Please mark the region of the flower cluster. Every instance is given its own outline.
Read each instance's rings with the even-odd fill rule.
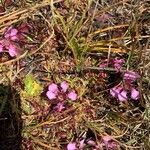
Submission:
[[[136,72],[132,71],[126,71],[123,76],[123,83],[125,84],[120,84],[110,89],[110,94],[114,97],[116,97],[119,101],[124,102],[122,101],[127,101],[128,97],[127,94],[130,93],[130,99],[131,97],[134,101],[135,100],[139,99],[139,91],[135,88],[133,83],[140,77]]]
[[[116,86],[110,89],[110,94],[114,97],[118,99],[118,100],[122,102],[123,101],[127,101],[128,97],[128,93],[130,94],[130,98],[134,100],[140,99],[139,98],[139,91],[135,88],[134,83],[140,76],[135,72],[133,71],[126,71],[123,76],[123,83],[119,84]],[[115,59],[109,59],[109,62],[108,59],[105,59],[101,65],[100,63],[100,68],[103,68],[105,70],[106,67],[110,67],[115,69],[117,71],[115,72],[120,72],[123,64],[125,61],[123,59],[117,58],[113,58]],[[100,75],[103,77],[107,77],[107,74],[103,71],[101,71]]]
[[[69,90],[69,86],[67,82],[65,81],[63,81],[60,85],[53,83],[51,83],[48,87],[48,92],[47,90],[46,94],[50,101],[51,100],[56,100],[57,102],[57,104],[55,108],[58,112],[60,112],[65,108],[64,104],[66,99],[71,99],[69,100],[75,101],[77,98],[77,94],[75,90]]]
[[[104,60],[102,64],[101,63],[99,67],[102,68],[106,69],[104,68],[106,67],[111,67],[115,69],[117,71],[119,71],[120,70],[122,66],[125,61],[124,60],[117,57],[113,59],[108,59],[110,60],[106,59]]]
[[[113,59],[108,59],[110,60],[107,59],[103,60],[103,62],[98,66],[101,68],[105,70],[106,67],[114,68],[117,72],[119,72],[122,66],[125,61],[124,60],[117,57]],[[101,77],[106,78],[108,76],[106,72],[105,71],[101,71],[100,74]]]
[[[0,40],[0,52],[8,52],[11,57],[17,56],[20,50],[20,46],[19,48],[18,43],[20,41],[23,36],[24,35],[22,34],[27,32],[27,28],[26,27],[22,27],[18,28],[18,29],[11,26],[12,27],[10,27],[6,30],[4,34],[3,39]]]
[[[79,150],[77,149],[83,150],[83,149],[87,147],[85,146],[89,146],[93,148],[93,150],[98,150],[100,148],[96,143],[95,141],[91,140],[90,139],[85,141],[85,139],[82,140],[78,142],[80,143],[78,144],[75,142],[70,142],[67,146],[67,150]],[[118,143],[113,140],[111,136],[103,136],[102,139],[101,147],[104,147],[108,149],[116,149],[116,148],[118,145]]]

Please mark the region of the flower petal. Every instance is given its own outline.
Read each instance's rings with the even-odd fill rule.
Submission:
[[[17,56],[18,52],[17,54],[17,47],[15,45],[11,44],[10,44],[8,48],[10,56],[12,57]]]
[[[125,61],[123,59],[115,58],[113,61],[114,68],[118,71],[120,70],[122,66]]]
[[[115,149],[117,147],[117,143],[114,141],[113,140],[111,136],[104,136],[103,138],[103,142],[108,149]]]
[[[60,112],[65,108],[63,103],[61,103],[59,102],[55,108],[56,108],[58,112]]]
[[[67,82],[65,81],[63,81],[60,86],[61,86],[63,92],[66,92],[68,88],[69,87]]]
[[[91,146],[96,146],[96,145],[95,141],[91,140],[89,140],[88,139],[87,144]]]
[[[50,91],[47,91],[46,96],[47,94],[47,97],[51,100],[56,98],[58,96],[56,94]]]
[[[5,33],[4,37],[8,40],[13,40],[14,41],[19,38],[17,36],[18,30],[12,27],[10,27],[10,29],[9,27]]]
[[[49,91],[54,93],[58,93],[59,89],[58,91],[58,87],[57,84],[53,83],[51,83],[48,88]]]
[[[126,80],[135,81],[140,77],[139,74],[133,71],[126,71],[123,77],[125,81]]]
[[[127,101],[127,92],[124,90],[118,94],[118,97],[119,101],[124,102],[122,101]]]
[[[11,28],[10,36],[16,36],[18,32],[18,30],[14,28],[12,30]]]
[[[9,29],[11,30],[7,32],[5,36],[6,39],[10,39],[10,40],[14,41],[19,38],[17,36],[18,30],[14,28],[11,28],[13,29]]]
[[[102,138],[105,145],[108,145],[108,142],[112,140],[111,136],[105,136]]]
[[[8,27],[4,34],[4,36],[7,40],[10,36],[10,34],[12,27],[11,25],[9,28]]]
[[[107,146],[109,150],[110,149],[116,149],[116,148],[118,144],[116,142],[112,141],[110,142],[109,142]]]
[[[107,59],[103,60],[103,61],[99,66],[99,67],[104,69],[105,68],[108,66],[108,59]]]
[[[80,141],[79,148],[80,149],[82,150],[86,145],[84,142],[85,142],[85,139],[84,139]]]
[[[131,93],[131,98],[135,100],[139,99],[139,91],[134,88],[132,88]]]
[[[74,90],[72,91],[68,94],[68,98],[72,100],[73,101],[75,101],[77,99],[77,95],[75,91]]]
[[[67,150],[77,150],[76,145],[76,143],[74,142],[71,143],[71,141],[67,146]]]
[[[4,51],[3,50],[3,46],[4,45],[0,44],[0,52]]]
[[[122,87],[120,86],[116,86],[110,89],[110,93],[113,97],[117,97],[120,92],[122,89]]]

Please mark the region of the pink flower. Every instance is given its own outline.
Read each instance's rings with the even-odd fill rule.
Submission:
[[[0,52],[3,52],[3,46],[4,45],[0,44]]]
[[[132,82],[133,81],[135,81],[140,77],[139,74],[133,71],[126,71],[123,77],[125,79],[123,80],[128,80]]]
[[[127,99],[127,91],[123,90],[118,94],[118,97],[119,101],[124,102],[122,101],[127,101],[128,97]]]
[[[15,27],[10,26],[5,32],[2,40],[0,40],[0,52],[3,52],[5,50],[9,53],[11,57],[17,56],[20,49],[18,46],[18,45],[20,46],[22,45],[19,45],[19,41],[21,41],[21,39],[25,39],[22,37],[24,37],[23,32],[25,31],[20,25],[20,30],[18,26],[18,28],[13,28]],[[27,32],[27,28],[26,26],[26,30]],[[17,45],[16,43],[17,40]]]
[[[106,67],[110,67],[114,68],[117,72],[120,71],[121,68],[124,62],[125,62],[124,59],[121,59],[117,57],[118,58],[111,59],[107,60],[109,59],[105,59],[102,64],[101,63],[99,67],[105,69]]]
[[[124,75],[124,83],[127,88],[128,86],[128,91],[130,92],[131,96],[131,98],[135,100],[139,99],[139,91],[138,91],[134,88],[133,87],[133,81],[135,81],[140,77],[136,72],[132,71],[126,71]],[[121,101],[126,101],[127,99],[127,92],[124,88],[122,85],[122,87],[120,86],[116,86],[111,89],[110,90],[110,94],[114,97],[118,98],[120,102]]]
[[[58,98],[57,97],[58,92],[58,88],[57,84],[51,83],[48,88],[48,90],[46,94],[47,96],[50,100]]]
[[[80,141],[79,148],[80,149],[82,150],[86,145],[84,142],[85,142],[85,139],[84,139]]]
[[[49,100],[55,100],[53,99],[57,100],[55,102],[56,106],[54,108],[56,111],[61,112],[65,107],[64,108],[65,100],[67,100],[67,98],[72,99],[70,100],[75,101],[77,99],[77,95],[75,91],[73,90],[68,92],[69,85],[68,84],[66,81],[61,82],[63,83],[56,85],[58,84],[52,83],[48,86],[48,91],[46,92],[46,96],[47,96]],[[55,101],[51,101],[52,103]]]
[[[68,98],[72,100],[73,101],[75,101],[77,99],[77,95],[75,91],[74,90],[72,91],[68,94]]]
[[[47,91],[46,96],[47,94],[47,96],[50,100],[55,99],[57,98],[57,94],[54,93],[50,91]]]
[[[105,145],[107,145],[109,141],[113,140],[112,139],[111,136],[105,136],[102,138]]]
[[[48,88],[49,91],[54,93],[58,93],[58,88],[57,84],[53,83],[51,83]]]
[[[113,87],[115,88],[110,89],[110,94],[114,97],[118,98],[118,100],[122,102],[127,100],[128,99],[127,96],[127,91],[122,88],[124,87],[118,86]]]
[[[134,88],[132,88],[131,91],[131,98],[135,100],[139,99],[139,91],[138,91]]]
[[[13,41],[17,40],[18,39],[17,34],[18,34],[18,30],[12,27],[9,27],[5,33],[4,37],[9,40],[9,39]]]
[[[58,112],[60,112],[65,108],[63,103],[59,102],[56,107],[55,107]]]
[[[110,88],[110,93],[113,97],[117,97],[120,92],[122,89],[122,87],[120,86],[117,86],[113,87],[111,90]]]
[[[66,81],[63,81],[60,86],[61,86],[63,92],[66,92],[69,86],[68,85]]]
[[[74,142],[70,142],[67,146],[67,150],[77,150],[76,145],[76,143]]]
[[[100,68],[104,68],[108,66],[108,62],[107,64],[108,59],[105,59],[102,64],[99,65]]]
[[[117,147],[117,143],[113,141],[113,140],[111,136],[105,136],[101,139],[103,139],[103,143],[105,144],[106,148],[108,148],[115,149]]]
[[[88,140],[87,143],[88,145],[93,146],[95,147],[96,145],[95,141],[91,140]]]
[[[3,39],[4,40],[0,40],[0,52],[4,52],[2,51],[7,50],[10,56],[13,57],[18,55],[19,48],[16,46],[14,42],[10,42],[9,40]]]
[[[11,43],[8,47],[8,51],[10,56],[12,57],[17,56],[18,52],[16,51],[18,51],[16,46],[12,44]]]
[[[113,65],[116,70],[119,71],[120,70],[122,66],[125,61],[122,59],[116,58],[114,59],[113,60],[114,65],[113,63]]]
[[[82,150],[86,149],[86,146],[89,146],[96,150],[98,147],[98,145],[96,145],[96,142],[92,140],[88,139],[83,139],[77,142],[78,143],[74,142],[70,142],[67,146],[67,150]]]

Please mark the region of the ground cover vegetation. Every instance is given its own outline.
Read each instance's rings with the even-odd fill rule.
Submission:
[[[44,0],[1,0],[0,3],[0,134],[0,149],[5,150],[104,150],[150,150],[150,145],[150,68],[149,70],[150,62],[150,1],[148,0]]]

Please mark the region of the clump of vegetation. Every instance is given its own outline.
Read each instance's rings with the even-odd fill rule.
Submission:
[[[149,2],[146,0],[126,0],[122,1],[114,0],[110,1],[106,0],[101,1],[89,0],[80,1],[68,0],[41,0],[32,1],[34,0],[18,1],[4,0],[0,2],[0,56],[0,84],[10,87],[11,94],[10,95],[9,109],[5,108],[6,100],[4,97],[10,92],[3,93],[0,100],[0,120],[2,125],[0,133],[4,129],[3,125],[7,122],[8,126],[8,134],[1,138],[0,149],[49,150],[106,150],[133,149],[146,150],[150,149],[149,132],[150,105],[149,96],[149,72],[149,51],[150,47],[149,40],[150,35],[149,32]],[[10,137],[11,133],[11,128],[13,125],[18,128],[12,128],[18,141],[15,145]],[[6,142],[10,143],[7,148]]]
[[[42,89],[42,88],[38,82],[34,77],[34,76],[30,74],[31,75],[26,75],[25,79],[24,80],[24,89],[23,94],[25,94],[25,95],[30,97],[37,96],[41,93]]]

